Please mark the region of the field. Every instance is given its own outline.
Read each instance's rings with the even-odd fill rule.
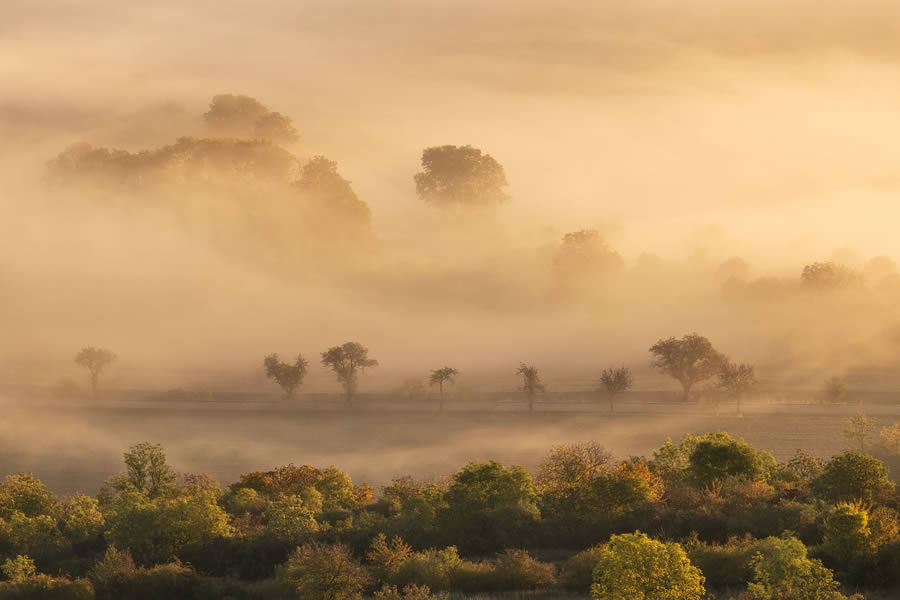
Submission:
[[[603,406],[576,404],[539,405],[532,415],[513,402],[501,402],[477,409],[457,406],[440,415],[427,406],[395,403],[381,406],[369,404],[348,408],[335,402],[313,405],[257,401],[235,402],[112,402],[89,404],[32,401],[26,404],[7,398],[0,427],[0,472],[32,471],[56,491],[96,493],[106,476],[121,470],[122,452],[132,443],[147,440],[164,444],[174,468],[187,472],[208,472],[225,484],[236,480],[240,474],[290,463],[325,466],[333,464],[347,470],[356,481],[369,481],[376,488],[403,474],[431,480],[453,472],[470,460],[495,460],[535,467],[553,444],[596,440],[618,458],[650,454],[668,437],[676,439],[685,434],[722,430],[771,452],[780,460],[787,460],[799,448],[825,459],[849,445],[842,432],[855,406],[749,405],[741,419],[733,415],[733,407],[723,407],[719,417],[707,406],[668,404],[626,403],[615,416],[607,414]],[[896,421],[892,407],[872,407],[879,427]]]

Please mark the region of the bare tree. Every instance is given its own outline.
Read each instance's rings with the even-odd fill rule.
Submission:
[[[737,364],[726,360],[718,376],[718,387],[727,395],[735,398],[737,402],[737,415],[742,416],[741,403],[742,397],[758,385],[758,381],[755,376],[754,367],[748,364],[743,363]]]
[[[378,360],[368,358],[368,349],[357,342],[347,342],[342,345],[330,348],[321,354],[321,361],[322,365],[331,369],[336,375],[339,382],[345,390],[347,403],[351,402],[357,390],[359,372],[368,367],[378,366]]]
[[[622,394],[632,387],[633,383],[633,378],[628,367],[623,366],[618,368],[607,368],[602,371],[600,380],[603,384],[608,394],[610,414],[614,412],[614,399],[617,394]]]
[[[274,380],[282,389],[287,398],[292,397],[296,387],[302,384],[308,369],[308,362],[300,353],[293,363],[282,362],[276,352],[264,358],[264,365],[267,377]]]
[[[686,402],[690,397],[691,388],[697,383],[711,378],[719,374],[725,361],[725,357],[715,350],[708,339],[695,333],[691,333],[679,339],[672,337],[665,340],[660,340],[648,350],[656,357],[652,364],[662,372],[671,376],[679,382],[683,389],[683,398]]]
[[[92,394],[96,395],[99,377],[104,368],[116,359],[116,355],[111,351],[107,349],[91,347],[85,347],[79,351],[74,360],[79,365],[84,367],[89,370]]]
[[[449,367],[444,367],[440,369],[433,370],[430,377],[430,386],[438,385],[440,393],[440,411],[444,411],[444,400],[443,385],[445,382],[454,383],[454,378],[460,374],[457,369]]]
[[[534,401],[536,394],[545,392],[545,386],[541,383],[538,370],[536,367],[528,365],[523,361],[515,372],[523,376],[523,390],[526,394],[528,398],[529,408],[529,412],[533,412],[534,405]]]

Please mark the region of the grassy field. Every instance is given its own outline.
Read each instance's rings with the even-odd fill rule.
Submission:
[[[825,459],[849,445],[842,434],[849,410],[834,414],[751,414],[742,418],[731,415],[715,416],[709,409],[662,413],[547,412],[531,414],[517,410],[435,412],[367,409],[290,410],[267,404],[226,408],[198,403],[171,408],[151,405],[112,406],[30,405],[7,403],[0,426],[0,473],[31,470],[58,492],[79,490],[94,494],[106,476],[120,470],[122,451],[133,443],[146,440],[163,443],[175,468],[189,472],[208,472],[224,483],[232,482],[242,473],[290,463],[324,466],[334,464],[348,471],[356,481],[366,480],[378,487],[403,474],[428,479],[448,474],[470,460],[495,460],[535,467],[553,444],[596,440],[619,458],[635,455],[649,455],[668,437],[676,439],[685,434],[724,430],[774,454],[780,460],[790,458],[798,447]],[[898,420],[890,416],[881,416],[878,427]]]

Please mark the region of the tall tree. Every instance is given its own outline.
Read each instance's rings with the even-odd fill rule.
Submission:
[[[515,372],[523,377],[523,390],[527,395],[529,408],[529,412],[533,412],[534,404],[534,400],[537,393],[541,393],[545,391],[545,387],[540,379],[538,369],[535,367],[522,362]]]
[[[256,99],[245,95],[220,94],[213,97],[209,105],[209,109],[203,116],[207,125],[215,134],[242,137],[250,137],[253,133],[255,124],[270,113],[269,109]]]
[[[308,369],[308,362],[300,353],[293,363],[282,362],[276,352],[264,358],[264,365],[267,377],[274,380],[282,389],[287,398],[292,397],[296,387],[302,383]]]
[[[610,413],[614,413],[614,399],[616,395],[621,394],[625,392],[633,386],[633,378],[629,368],[623,366],[618,368],[608,368],[603,370],[600,379],[606,390],[608,396]]]
[[[718,387],[727,395],[736,399],[737,405],[737,415],[742,417],[741,405],[741,401],[745,394],[749,392],[758,385],[758,381],[755,376],[754,367],[748,364],[743,363],[737,364],[726,360],[722,367],[718,377]]]
[[[320,355],[322,365],[332,370],[345,391],[347,403],[351,402],[357,390],[359,372],[366,368],[378,366],[378,360],[368,358],[368,349],[357,342],[347,342],[340,346],[331,347]]]
[[[414,176],[417,194],[425,201],[441,207],[484,206],[495,204],[505,201],[507,196],[502,189],[508,184],[502,165],[491,156],[469,145],[463,146],[445,145],[424,149],[421,162],[423,170]]]
[[[107,349],[91,347],[85,347],[79,351],[75,358],[75,363],[89,370],[90,380],[93,395],[96,395],[99,377],[104,368],[114,361],[117,357],[114,353]]]
[[[672,337],[664,340],[660,340],[649,349],[655,358],[652,364],[662,372],[671,376],[679,382],[683,389],[683,398],[686,402],[690,396],[691,389],[695,384],[716,376],[721,370],[726,358],[716,350],[708,339],[695,333],[691,333],[679,339]]]
[[[440,410],[444,411],[444,399],[443,386],[445,382],[453,383],[455,377],[459,375],[459,373],[457,369],[449,367],[443,367],[443,368],[432,371],[430,378],[430,386],[438,385],[440,394]]]

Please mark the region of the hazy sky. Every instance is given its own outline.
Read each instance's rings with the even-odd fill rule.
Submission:
[[[683,259],[697,244],[749,258],[757,274],[797,274],[805,263],[828,258],[835,247],[853,247],[865,258],[880,254],[900,255],[896,233],[898,178],[895,162],[900,150],[900,77],[900,3],[878,0],[850,4],[773,0],[651,0],[461,1],[442,3],[405,0],[237,1],[5,0],[0,11],[0,183],[7,270],[0,278],[15,295],[15,278],[34,264],[14,258],[16,252],[58,267],[36,276],[16,305],[43,306],[58,319],[66,318],[54,295],[56,282],[104,284],[100,271],[85,274],[69,267],[78,251],[94,258],[118,252],[136,239],[169,240],[163,249],[140,248],[127,256],[147,271],[117,279],[129,301],[168,306],[145,298],[141,277],[188,265],[208,277],[210,290],[233,285],[231,267],[201,251],[178,252],[187,242],[167,238],[149,224],[141,231],[118,231],[114,225],[93,222],[73,238],[57,235],[68,226],[67,216],[54,221],[32,207],[30,194],[47,160],[75,141],[137,150],[169,143],[184,134],[203,134],[200,116],[215,93],[247,94],[292,117],[302,139],[291,149],[303,158],[323,153],[336,161],[361,198],[371,206],[377,234],[399,253],[408,251],[422,231],[407,224],[432,213],[416,198],[412,180],[424,146],[469,143],[493,154],[506,168],[512,201],[500,210],[510,246],[533,252],[571,230],[600,227],[631,266],[645,250]],[[244,273],[229,307],[175,294],[177,301],[210,303],[198,325],[194,314],[174,315],[170,343],[200,346],[193,324],[223,347],[240,336],[266,348],[268,334],[242,322],[229,331],[219,326],[260,308],[272,282]],[[352,323],[401,355],[403,344],[393,333],[408,326],[424,337],[421,326],[403,320],[374,322]],[[157,331],[159,323],[124,324],[113,319],[106,325],[122,337]],[[548,355],[570,343],[562,334],[582,329],[582,324],[545,325],[561,336],[543,350]],[[678,321],[671,335],[705,325],[694,317]],[[498,353],[522,343],[516,335],[497,342]],[[108,299],[92,303],[93,316],[120,302]],[[644,349],[656,334],[647,333],[628,346]],[[446,334],[459,327],[447,317],[439,325]],[[467,339],[446,340],[461,353]],[[59,342],[59,356],[69,352],[67,339]],[[188,274],[172,275],[187,287]],[[518,330],[515,321],[495,326]]]
[[[86,139],[129,147],[165,142],[176,134],[147,116],[176,101],[193,117],[216,92],[246,93],[293,117],[302,136],[299,152],[334,157],[385,227],[417,203],[410,179],[423,146],[441,143],[470,143],[493,153],[507,168],[514,201],[507,212],[559,228],[626,222],[631,233],[655,236],[666,222],[683,229],[714,222],[755,243],[862,246],[867,254],[899,249],[884,211],[891,210],[898,183],[893,164],[900,125],[897,70],[900,6],[883,0],[830,7],[817,2],[741,1],[524,1],[427,3],[397,0],[127,2],[95,0],[5,1],[0,29],[0,131],[10,131],[47,151],[65,141]],[[54,145],[37,145],[51,132]],[[140,131],[148,121],[155,131]]]

